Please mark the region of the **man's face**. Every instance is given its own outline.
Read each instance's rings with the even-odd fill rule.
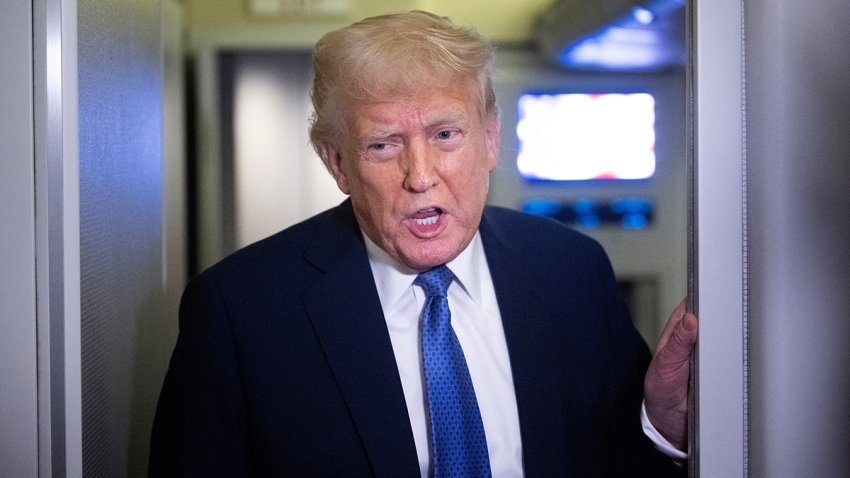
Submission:
[[[479,225],[489,186],[489,174],[497,165],[499,137],[499,118],[482,119],[471,87],[458,87],[437,90],[414,96],[362,104],[354,109],[348,132],[340,145],[325,144],[323,152],[327,157],[331,171],[341,191],[350,195],[358,223],[370,239],[396,260],[417,271],[423,271],[452,260],[469,244]]]

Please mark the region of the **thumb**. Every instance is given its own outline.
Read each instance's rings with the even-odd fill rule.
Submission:
[[[698,330],[698,319],[692,314],[688,312],[676,326],[675,326],[669,339],[657,353],[655,357],[661,373],[669,372],[673,370],[679,369],[688,362],[691,353],[697,340]]]
[[[669,345],[672,351],[678,354],[689,355],[695,344],[697,339],[698,327],[698,322],[696,317],[692,313],[687,313],[675,329]]]

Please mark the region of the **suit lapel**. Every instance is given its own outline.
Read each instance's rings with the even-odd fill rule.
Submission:
[[[554,343],[550,320],[551,312],[543,299],[539,296],[537,268],[526,259],[526,254],[511,242],[508,230],[490,221],[485,211],[480,228],[482,239],[498,302],[509,353],[519,416],[523,451],[523,465],[526,476],[544,475],[563,468],[565,456],[564,439],[557,424],[562,420],[564,412],[559,406],[560,400],[552,396],[564,392],[549,388],[564,381],[556,372],[557,368],[550,365],[563,361],[558,344]]]
[[[309,288],[303,298],[308,314],[324,350],[338,386],[362,440],[376,476],[416,476],[419,472],[417,457],[403,392],[388,332],[363,243],[351,210],[350,202],[345,202],[318,233],[312,246],[305,255],[306,259],[324,271],[324,275]]]

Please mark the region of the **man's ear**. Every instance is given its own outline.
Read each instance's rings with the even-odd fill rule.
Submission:
[[[498,113],[496,113],[486,120],[485,127],[485,137],[488,154],[488,170],[493,171],[496,167],[498,163],[500,146],[500,119]]]
[[[341,192],[345,194],[350,194],[350,190],[347,175],[342,166],[342,157],[339,151],[329,142],[326,142],[321,144],[321,150],[323,158],[337,185]]]

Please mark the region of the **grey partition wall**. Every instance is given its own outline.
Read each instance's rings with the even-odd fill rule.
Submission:
[[[844,1],[766,0],[710,2],[693,1],[693,122],[695,214],[694,273],[701,324],[698,357],[698,404],[693,475],[708,477],[846,477],[850,468],[850,335],[850,295],[846,291],[850,276],[850,159],[850,28],[850,5]]]
[[[164,69],[162,16],[175,10],[161,1],[133,0],[89,0],[79,4],[80,249],[81,335],[82,468],[84,476],[145,476],[151,420],[176,329],[176,314],[166,310],[166,281],[165,210],[163,111]],[[171,136],[182,126],[169,121]],[[179,21],[167,23],[179,31]],[[180,155],[169,160],[183,161]]]
[[[79,250],[76,113],[76,1],[11,0],[0,3],[0,59],[2,83],[0,94],[0,224],[3,239],[0,248],[0,416],[3,433],[0,442],[0,476],[80,476],[79,335]]]
[[[746,241],[744,236],[745,206],[745,158],[743,121],[744,81],[742,1],[704,2],[693,0],[690,4],[691,26],[691,80],[690,84],[692,179],[692,234],[690,272],[692,278],[690,297],[700,318],[700,337],[697,352],[696,408],[694,416],[695,441],[691,446],[691,476],[718,477],[744,476],[746,472],[745,402],[746,382],[744,261]]]
[[[4,85],[0,90],[0,199],[0,230],[3,238],[0,250],[0,381],[0,422],[4,431],[0,437],[0,476],[34,476],[38,469],[37,388],[35,260],[34,168],[33,129],[32,27],[31,0],[9,0],[0,4],[0,56],[0,84]]]
[[[182,163],[180,112],[162,107],[165,90],[172,106],[180,107],[180,8],[178,0],[147,1],[139,0],[11,0],[0,3],[0,77],[4,86],[0,91],[0,224],[4,238],[0,247],[0,438],[0,477],[144,476],[152,414],[176,331],[175,297],[185,276],[182,210],[182,168],[172,163],[164,167],[164,158]],[[164,203],[166,195],[177,207]],[[166,116],[169,130],[163,133]]]
[[[745,2],[747,109],[746,121],[748,170],[749,306],[749,467],[752,476],[779,477],[847,477],[850,472],[850,297],[850,206],[850,38],[850,2],[827,0],[752,0]]]

